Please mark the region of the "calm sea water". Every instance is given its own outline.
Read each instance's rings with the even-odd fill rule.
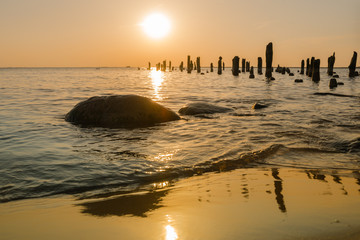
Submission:
[[[113,194],[124,191],[130,191],[151,184],[213,171],[217,172],[236,168],[269,166],[298,168],[360,170],[360,97],[360,78],[348,78],[348,69],[335,69],[344,85],[330,91],[328,85],[330,77],[326,76],[326,69],[321,69],[321,80],[319,84],[313,83],[308,77],[300,75],[293,69],[294,77],[274,73],[275,81],[266,82],[263,75],[250,80],[247,73],[234,78],[229,68],[221,75],[214,73],[201,74],[180,72],[161,72],[123,68],[54,68],[38,69],[0,69],[0,202],[62,194],[72,194],[81,198],[91,197],[100,194]],[[147,128],[130,129],[81,128],[64,121],[64,116],[77,103],[95,95],[109,95],[114,94],[136,94],[148,97],[177,112],[183,105],[193,102],[205,102],[234,109],[233,112],[198,117],[186,116],[180,121],[170,122]],[[267,108],[255,110],[250,109],[255,102],[267,104]],[[331,92],[350,96],[313,95],[317,92]],[[302,78],[304,83],[294,83],[295,78]]]

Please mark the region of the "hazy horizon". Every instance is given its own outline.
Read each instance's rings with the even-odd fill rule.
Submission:
[[[308,0],[302,2],[277,0],[273,1],[259,0],[250,2],[244,1],[184,1],[180,4],[176,2],[139,0],[125,3],[113,0],[99,1],[95,0],[91,1],[80,0],[75,2],[67,0],[61,2],[40,0],[30,1],[20,0],[16,1],[4,0],[0,2],[0,24],[2,31],[0,42],[0,50],[2,57],[0,61],[0,68],[19,67],[121,67],[129,66],[145,67],[149,61],[153,65],[166,59],[176,67],[190,54],[193,60],[200,56],[202,66],[209,66],[211,61],[215,64],[220,55],[229,68],[234,55],[249,60],[253,66],[257,66],[257,57],[265,57],[265,48],[267,43],[274,42],[274,65],[298,67],[302,59],[313,57],[320,58],[322,67],[327,66],[327,59],[334,51],[336,55],[335,67],[348,67],[354,51],[360,52],[360,33],[357,29],[360,23],[360,2],[355,0],[335,1],[320,0],[315,2]],[[152,39],[145,34],[141,26],[142,21],[150,14],[155,12],[162,13],[170,20],[171,28],[169,34],[159,39]]]

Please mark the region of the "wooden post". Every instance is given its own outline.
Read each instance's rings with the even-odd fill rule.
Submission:
[[[356,75],[356,70],[355,72],[356,68],[357,56],[357,52],[354,51],[353,56],[351,60],[350,64],[348,68],[349,68],[349,77],[355,77]]]
[[[197,73],[201,73],[200,59],[200,57],[197,57],[196,63],[197,67]]]
[[[258,57],[258,69],[257,70],[259,75],[260,75],[264,74],[262,72],[262,58],[260,57]]]
[[[159,71],[160,69],[160,63],[157,63],[156,66],[156,71]]]
[[[234,76],[238,76],[239,74],[239,58],[240,57],[236,56],[232,59],[232,73]]]
[[[179,67],[179,68],[182,73],[184,68],[183,65],[183,61],[181,61],[181,63]]]
[[[320,80],[320,59],[317,59],[313,61],[312,68],[312,81],[317,82],[321,81]]]
[[[172,65],[171,67],[172,64],[170,60],[169,62],[169,72],[173,71],[172,70]]]
[[[306,63],[306,75],[309,76],[310,65],[309,58],[307,58]]]
[[[220,55],[218,62],[218,74],[221,75],[222,73],[222,58]]]
[[[271,41],[267,46],[266,49],[266,71],[265,75],[267,79],[271,79],[272,77],[272,69],[273,53],[273,46]]]
[[[332,76],[333,74],[333,69],[335,61],[335,53],[334,51],[333,55],[328,58],[328,68],[327,72],[329,76]]]
[[[192,69],[190,57],[190,55],[188,55],[187,58],[187,73],[191,73]]]
[[[254,78],[255,76],[254,75],[253,66],[251,66],[250,71],[249,79],[250,78]]]
[[[164,60],[162,66],[161,70],[165,72],[166,70],[166,60]]]
[[[225,63],[223,61],[223,72],[225,69]]]
[[[313,71],[313,67],[315,59],[316,58],[312,57],[310,62],[309,75],[307,76],[312,77]]]
[[[249,72],[250,70],[250,61],[247,61],[246,64],[246,72]]]
[[[242,71],[244,74],[245,70],[246,64],[246,59],[243,58],[242,61]]]
[[[151,70],[151,64],[152,63],[148,62],[148,70]]]
[[[211,63],[210,66],[210,71],[213,72],[213,63]]]
[[[303,59],[301,62],[301,69],[300,74],[302,74],[303,76],[304,72],[304,65],[305,63]]]

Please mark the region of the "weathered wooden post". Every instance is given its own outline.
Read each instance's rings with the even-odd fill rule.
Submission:
[[[312,68],[312,81],[317,82],[321,81],[320,80],[320,59],[317,59],[313,61]]]
[[[194,66],[194,69],[192,70],[197,70],[197,67],[195,62],[193,66]]]
[[[258,57],[258,69],[257,70],[259,75],[260,75],[264,74],[262,72],[262,58],[260,57]]]
[[[181,63],[179,67],[179,68],[182,73],[184,68],[183,65],[183,61],[181,61]]]
[[[267,46],[266,49],[266,71],[265,75],[267,79],[271,79],[272,77],[272,69],[273,53],[273,46],[271,41]]]
[[[250,70],[250,61],[246,61],[246,72],[249,72]]]
[[[253,66],[251,66],[250,71],[249,79],[250,77],[251,79],[255,77],[254,75]]]
[[[197,67],[197,73],[201,73],[200,59],[200,57],[197,57],[196,63]]]
[[[151,70],[151,64],[152,63],[148,62],[148,70]]]
[[[191,63],[192,64],[190,57],[190,55],[188,55],[187,58],[187,73],[191,73],[192,69]]]
[[[328,68],[327,72],[329,76],[332,76],[333,74],[333,69],[335,61],[335,53],[334,51],[333,55],[328,58]]]
[[[301,62],[301,69],[300,74],[302,74],[303,76],[304,72],[304,65],[305,63],[303,59]]]
[[[218,74],[221,75],[222,73],[222,58],[220,55],[218,62]]]
[[[225,69],[225,63],[223,61],[223,72]]]
[[[213,72],[213,63],[211,63],[210,66],[210,72]]]
[[[170,60],[169,62],[169,72],[173,71],[172,70],[172,65],[171,67],[172,64]]]
[[[310,62],[309,75],[307,76],[312,77],[313,72],[313,68],[315,59],[316,58],[312,57]]]
[[[232,59],[232,73],[234,76],[238,76],[239,74],[239,58],[240,57],[236,56]]]
[[[245,73],[246,61],[247,60],[243,58],[242,61],[242,72]]]
[[[306,63],[306,75],[309,76],[310,65],[310,61],[309,58],[307,58]]]
[[[166,65],[167,67],[166,62],[166,60],[164,60],[163,63],[162,67],[163,65],[162,70],[163,71],[165,72],[166,70]]]
[[[349,68],[349,77],[355,77],[356,75],[356,71],[355,73],[356,68],[357,56],[357,52],[354,51],[353,56],[351,60],[350,64],[348,68]]]
[[[157,63],[156,66],[156,71],[159,71],[160,69],[160,63]]]

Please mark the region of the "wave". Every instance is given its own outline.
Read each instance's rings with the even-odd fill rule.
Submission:
[[[255,167],[262,164],[277,165],[282,166],[279,160],[307,154],[325,153],[327,154],[351,152],[360,152],[360,138],[355,139],[347,142],[339,142],[333,146],[334,150],[306,147],[287,147],[281,144],[274,144],[263,149],[255,151],[243,153],[234,157],[234,153],[224,154],[204,162],[189,166],[173,167],[164,171],[151,173],[136,171],[130,174],[122,175],[101,175],[88,181],[76,181],[76,179],[68,179],[68,181],[55,183],[48,182],[30,186],[23,189],[16,188],[13,184],[0,188],[0,203],[31,198],[49,197],[54,195],[65,194],[75,195],[79,199],[97,198],[111,196],[121,193],[129,193],[141,190],[148,190],[152,188],[154,183],[175,181],[182,178],[186,178],[206,173],[217,172],[224,172],[242,168]],[[305,168],[302,165],[290,164],[293,167]],[[132,151],[124,153],[133,155]],[[279,159],[273,162],[273,159]]]

